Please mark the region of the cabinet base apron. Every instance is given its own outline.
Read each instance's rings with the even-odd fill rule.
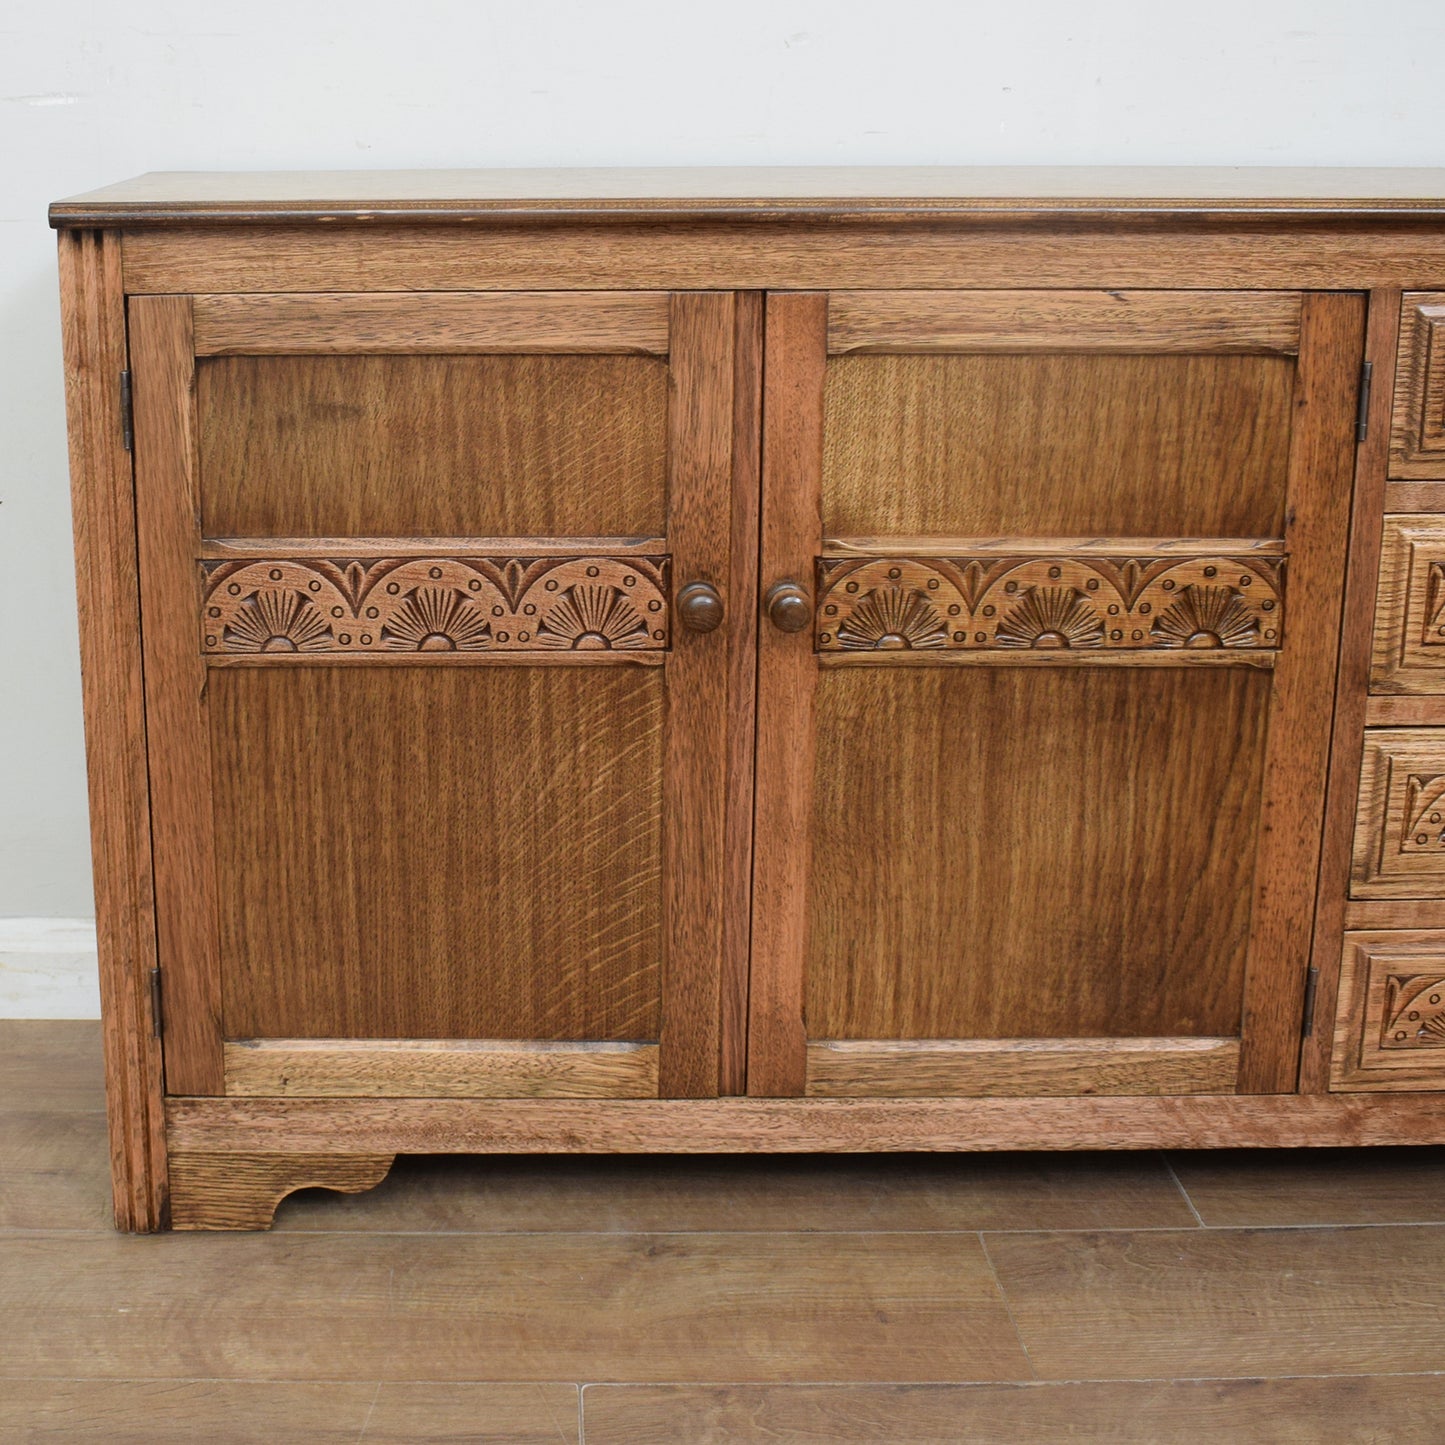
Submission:
[[[172,1226],[179,1228],[267,1228],[279,1200],[295,1189],[320,1186],[354,1193],[381,1183],[395,1154],[987,1152],[991,1151],[1445,1144],[1445,1108],[1440,1097],[1198,1095],[1184,1098],[1079,1097],[865,1100],[813,1099],[632,1100],[593,1101],[420,1099],[352,1100],[233,1100],[177,1098],[166,1103]]]

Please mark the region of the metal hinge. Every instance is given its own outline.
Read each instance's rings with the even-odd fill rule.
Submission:
[[[120,374],[119,382],[122,435],[122,444],[125,451],[132,452],[134,439],[133,426],[132,387],[131,372],[124,369]]]
[[[1373,361],[1362,362],[1360,381],[1355,436],[1357,442],[1364,442],[1368,433],[1368,422],[1372,385]]]
[[[163,1030],[162,994],[161,968],[155,967],[150,970],[150,992],[153,1032],[154,1037],[161,1038]]]
[[[1302,1035],[1306,1038],[1313,1036],[1315,1007],[1319,972],[1318,968],[1311,967],[1308,971],[1304,998]]]

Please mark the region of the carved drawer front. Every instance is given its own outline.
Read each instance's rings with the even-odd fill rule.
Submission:
[[[1390,475],[1402,478],[1445,479],[1445,293],[1416,292],[1403,295],[1391,443]]]
[[[1361,898],[1445,896],[1445,729],[1372,729],[1367,732],[1360,786],[1350,895]]]
[[[1432,1089],[1445,1087],[1445,933],[1376,932],[1345,935],[1331,1080],[1333,1089]]]
[[[1445,692],[1445,517],[1426,514],[1385,518],[1371,673],[1371,690],[1384,693],[1428,694]]]

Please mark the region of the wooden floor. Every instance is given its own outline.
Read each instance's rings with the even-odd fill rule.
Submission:
[[[402,1161],[384,1186],[365,1196],[305,1193],[282,1205],[273,1234],[121,1237],[110,1230],[97,1025],[0,1021],[0,1441],[540,1441],[595,1445],[728,1441],[819,1442],[1440,1442],[1445,1433],[1445,1150],[1200,1154]]]

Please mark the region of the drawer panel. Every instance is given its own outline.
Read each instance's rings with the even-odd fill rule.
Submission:
[[[1445,292],[1410,292],[1403,295],[1390,451],[1390,475],[1398,478],[1445,479]]]
[[[1378,693],[1405,694],[1445,694],[1445,515],[1422,514],[1385,517],[1371,669],[1371,690]]]
[[[1445,728],[1401,728],[1367,730],[1360,786],[1350,892],[1354,898],[1421,897],[1445,896]]]
[[[1435,1089],[1445,1087],[1445,932],[1380,931],[1345,935],[1330,1088],[1337,1090]]]

